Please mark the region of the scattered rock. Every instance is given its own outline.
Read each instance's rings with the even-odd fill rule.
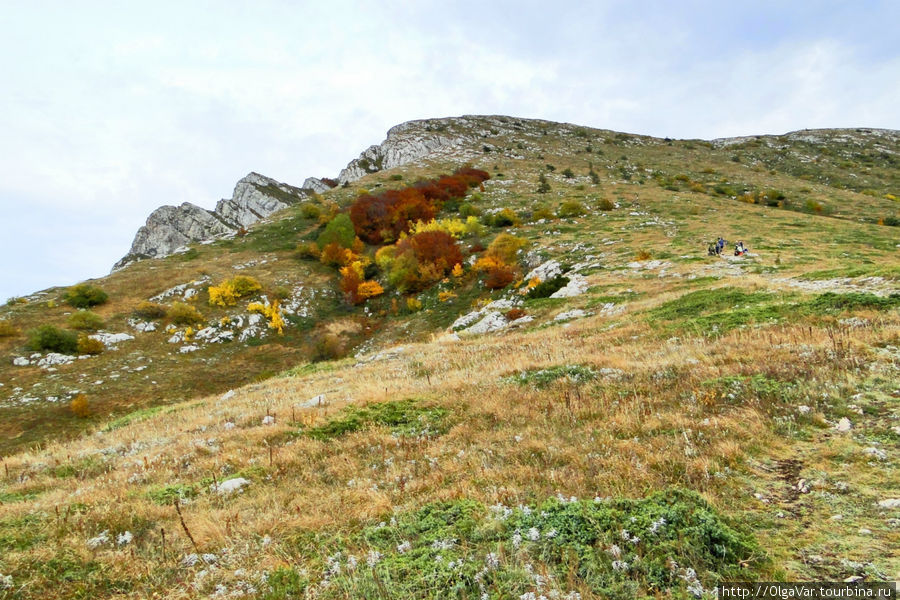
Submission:
[[[589,313],[588,313],[583,310],[579,309],[574,309],[557,314],[554,318],[554,321],[562,321],[580,318],[587,317]]]
[[[878,505],[882,508],[891,509],[900,508],[900,498],[893,498],[889,499],[885,499],[878,502]]]
[[[843,433],[849,432],[852,428],[852,424],[850,420],[843,416],[835,426],[836,431]]]
[[[241,490],[244,487],[250,484],[251,482],[244,478],[241,477],[233,479],[227,480],[221,483],[217,487],[215,483],[210,486],[210,489],[221,495],[228,495]]]
[[[577,296],[582,294],[590,287],[588,282],[583,276],[576,274],[570,274],[568,284],[551,295],[550,298],[565,298]]]

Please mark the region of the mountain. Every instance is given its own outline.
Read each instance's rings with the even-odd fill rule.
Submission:
[[[0,598],[150,597],[513,598],[703,597],[720,581],[884,581],[898,578],[900,379],[900,132],[876,129],[826,129],[705,141],[665,139],[499,115],[404,122],[332,178],[308,178],[298,188],[251,172],[213,211],[190,205],[157,209],[113,273],[73,288],[53,288],[8,301],[0,310]],[[723,254],[707,253],[720,236],[728,241]],[[733,254],[739,240],[750,252]]]

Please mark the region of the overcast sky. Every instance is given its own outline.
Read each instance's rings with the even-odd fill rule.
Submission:
[[[103,275],[128,250],[135,232],[155,207],[189,201],[211,209],[250,170],[298,185],[308,176],[333,176],[368,145],[382,141],[388,127],[410,119],[477,114],[500,114],[547,119],[662,137],[703,138],[785,132],[802,128],[867,126],[900,129],[900,54],[896,40],[900,2],[721,2],[590,2],[555,5],[545,1],[414,2],[188,1],[121,2],[0,0],[0,215],[0,299]]]

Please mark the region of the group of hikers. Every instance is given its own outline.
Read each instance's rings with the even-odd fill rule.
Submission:
[[[711,256],[718,256],[723,254],[728,241],[721,237],[719,237],[715,242],[708,245],[708,254]],[[734,256],[742,256],[748,253],[749,249],[744,245],[743,241],[739,241],[735,244],[734,251]]]

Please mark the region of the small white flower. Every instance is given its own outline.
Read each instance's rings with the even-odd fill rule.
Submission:
[[[347,560],[347,565],[348,571],[354,571],[356,568],[358,564],[358,560],[357,559],[354,555],[350,555]]]
[[[552,529],[545,533],[545,538],[549,539],[553,539],[557,536],[558,532],[555,528],[552,528]]]
[[[0,589],[11,589],[13,586],[13,581],[12,576],[0,574]]]
[[[538,541],[540,538],[540,533],[538,529],[533,527],[527,531],[527,536],[530,541]]]
[[[621,557],[621,550],[619,546],[613,543],[607,551],[608,553],[617,559]]]
[[[396,548],[398,553],[403,554],[410,550],[411,548],[411,544],[409,541],[405,541],[400,544],[398,544]]]
[[[626,571],[628,568],[628,563],[624,561],[616,560],[612,562],[612,566],[615,571]]]
[[[498,554],[492,552],[488,554],[485,558],[485,563],[488,569],[494,569],[498,568],[500,563]]]
[[[522,540],[522,538],[521,534],[517,531],[513,535],[512,539],[512,543],[514,548],[519,548],[521,544]]]

